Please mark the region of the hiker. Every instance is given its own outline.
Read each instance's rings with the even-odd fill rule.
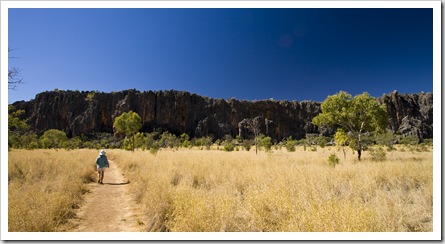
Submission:
[[[99,184],[103,184],[104,173],[105,171],[105,167],[108,167],[109,169],[109,163],[107,158],[105,154],[106,154],[106,152],[105,150],[101,150],[99,155],[96,160],[96,163],[98,175],[98,182]]]

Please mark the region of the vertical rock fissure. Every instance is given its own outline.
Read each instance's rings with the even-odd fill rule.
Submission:
[[[154,94],[154,121],[156,124],[157,120],[157,104],[158,94],[156,91]]]

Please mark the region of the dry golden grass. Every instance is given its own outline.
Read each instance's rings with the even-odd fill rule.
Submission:
[[[130,179],[134,198],[145,207],[147,231],[289,231],[304,232],[383,231],[387,232],[412,231],[432,231],[433,182],[432,178],[433,152],[415,152],[398,150],[387,153],[387,160],[383,162],[371,162],[368,151],[363,153],[360,163],[349,149],[346,162],[342,153],[328,147],[312,152],[300,148],[295,152],[276,150],[269,154],[261,152],[256,156],[254,152],[238,151],[232,152],[196,150],[197,149],[163,150],[154,155],[146,151],[131,152],[119,150],[109,150],[108,156],[123,168],[126,178]],[[335,168],[328,166],[328,156],[336,152],[341,162]]]
[[[81,200],[81,195],[85,192],[84,183],[92,182],[94,175],[94,160],[97,155],[97,150],[78,150],[74,151],[58,150],[35,150],[31,151],[23,150],[13,150],[8,152],[8,230],[11,232],[19,232],[54,231],[69,218],[74,216],[74,209],[79,207]]]
[[[132,197],[145,208],[147,231],[294,231],[298,232],[363,231],[432,231],[433,185],[432,175],[433,165],[432,152],[419,152],[399,149],[387,153],[387,160],[383,162],[372,162],[368,152],[363,153],[360,163],[349,149],[346,162],[342,153],[328,147],[312,152],[298,148],[296,153],[278,149],[269,154],[261,151],[257,156],[253,150],[228,152],[213,150],[209,151],[196,149],[160,150],[155,156],[147,151],[130,152],[122,150],[108,150],[107,156],[121,167],[127,179],[131,181]],[[56,231],[58,226],[74,215],[73,209],[81,204],[81,196],[85,189],[84,184],[94,179],[94,160],[97,155],[97,150],[77,150],[73,151],[59,150],[13,150],[8,153],[8,217],[9,231]],[[341,161],[335,168],[328,166],[328,156],[335,152]]]

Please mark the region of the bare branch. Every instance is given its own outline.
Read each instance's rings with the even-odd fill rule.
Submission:
[[[13,67],[8,69],[8,89],[10,89],[15,90],[18,85],[22,83],[23,79],[21,75],[21,70],[15,67]],[[17,50],[8,48],[8,53],[13,52],[11,51]],[[17,58],[19,57],[9,56],[7,57],[10,58]]]

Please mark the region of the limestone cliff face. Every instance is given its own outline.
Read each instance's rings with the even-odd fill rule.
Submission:
[[[307,133],[319,133],[319,129],[311,123],[313,117],[320,113],[320,103],[311,101],[276,101],[272,100],[250,101],[215,99],[201,96],[181,91],[150,91],[140,92],[133,89],[119,92],[108,93],[94,92],[60,91],[44,92],[39,94],[32,100],[28,102],[21,101],[13,104],[17,109],[24,109],[26,117],[31,128],[38,133],[51,129],[58,129],[66,132],[71,137],[98,132],[113,133],[113,123],[115,118],[124,112],[135,111],[140,115],[143,121],[143,131],[151,132],[153,128],[162,128],[177,134],[186,133],[193,137],[211,136],[215,139],[222,138],[227,134],[234,136],[240,133],[248,133],[238,125],[243,120],[259,117],[262,123],[261,127],[262,133],[279,140],[289,136],[299,139],[304,138]],[[406,133],[416,133],[424,138],[432,137],[432,94],[426,94],[400,95],[395,92],[377,99],[380,102],[386,104],[389,115],[388,120],[390,129],[395,131],[402,129]]]
[[[394,131],[400,131],[400,133],[407,135],[414,135],[420,138],[433,138],[433,93],[407,94],[400,94],[396,91],[392,92],[393,93],[383,95],[381,98],[378,98],[378,102],[386,105],[388,116],[388,127]]]

